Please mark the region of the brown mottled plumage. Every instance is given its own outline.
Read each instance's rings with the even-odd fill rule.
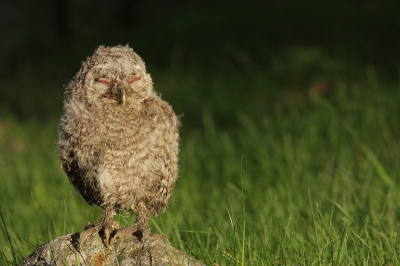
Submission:
[[[59,148],[62,168],[75,188],[80,192],[87,203],[98,205],[103,209],[100,222],[94,229],[89,229],[83,232],[84,237],[103,229],[106,237],[105,245],[109,246],[110,233],[114,230],[113,223],[113,216],[121,211],[136,212],[137,216],[134,229],[144,237],[149,236],[148,221],[151,215],[156,215],[164,211],[171,197],[171,191],[177,178],[178,147],[179,137],[178,133],[179,121],[169,104],[165,102],[155,93],[150,75],[146,73],[145,65],[142,59],[128,46],[105,47],[100,46],[93,55],[84,62],[80,70],[66,88],[64,104],[64,112],[59,125]]]

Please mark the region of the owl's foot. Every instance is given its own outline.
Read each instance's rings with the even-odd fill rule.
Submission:
[[[169,240],[164,235],[151,233],[151,232],[148,227],[146,228],[139,228],[135,223],[135,225],[118,230],[115,234],[114,239],[121,239],[127,237],[129,237],[133,235],[137,237],[140,242],[144,242],[146,240],[150,238],[155,238],[159,240],[163,241],[169,244],[170,244]]]
[[[110,237],[111,235],[114,231],[119,229],[120,227],[119,223],[115,221],[113,221],[112,225],[108,224],[109,223],[102,225],[101,223],[97,224],[96,225],[89,222],[86,224],[85,229],[84,231],[80,233],[80,242],[83,243],[87,240],[88,237],[92,235],[97,234],[101,231],[103,231],[105,239],[102,239],[103,243],[106,247],[107,248],[111,250],[112,248],[110,245]]]
[[[113,248],[110,245],[110,236],[111,234],[114,230],[113,226],[112,226],[109,224],[105,224],[102,229],[103,229],[104,234],[105,238],[104,240],[103,238],[103,242],[106,247],[111,250]]]
[[[154,238],[167,243],[170,244],[170,242],[167,237],[161,234],[157,234],[151,233],[149,229],[143,231],[138,230],[132,234],[140,237],[140,241],[143,242],[147,239],[152,238]]]
[[[110,238],[113,238],[112,233],[119,230],[120,228],[119,222],[113,221],[112,224],[107,223],[102,225],[101,230],[104,234],[104,237],[103,242],[106,247],[107,248],[111,250],[112,250],[112,247],[110,245],[111,241]]]
[[[137,230],[137,228],[134,224],[133,226],[131,226],[117,230],[113,238],[114,243],[116,240],[117,239],[122,239],[134,235]]]
[[[89,222],[88,222],[85,227],[85,230],[79,234],[80,241],[82,244],[86,241],[88,237],[92,235],[97,234],[100,230],[101,229],[99,225],[95,225]]]
[[[109,206],[104,206],[103,209],[100,220],[100,222],[97,226],[99,227],[99,231],[102,231],[104,235],[104,238],[102,238],[104,246],[112,251],[112,247],[110,245],[110,238],[112,233],[116,230],[120,228],[119,224],[117,222],[113,221],[113,216],[116,214],[114,209]]]
[[[142,242],[149,238],[156,238],[160,240],[170,242],[165,236],[151,233],[148,225],[148,221],[151,215],[150,211],[147,207],[145,203],[142,201],[136,205],[136,208],[132,208],[132,211],[136,209],[137,213],[136,218],[136,223],[132,226],[118,230],[115,234],[114,238],[124,238],[124,236],[130,236],[134,235]]]

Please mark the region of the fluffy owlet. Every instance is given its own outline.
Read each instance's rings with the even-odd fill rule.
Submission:
[[[64,103],[64,113],[61,119],[58,132],[59,138],[58,144],[62,168],[75,188],[79,191],[87,203],[97,205],[102,208],[100,223],[81,234],[86,237],[103,229],[105,236],[105,245],[109,247],[110,233],[117,229],[113,225],[113,215],[124,211],[137,213],[134,231],[144,237],[150,236],[148,221],[151,215],[157,215],[165,210],[171,196],[171,191],[177,178],[178,148],[179,137],[178,132],[180,123],[171,106],[160,98],[153,89],[152,79],[147,72],[143,60],[128,46],[105,47],[101,45],[90,58],[83,62],[80,70],[66,88]]]

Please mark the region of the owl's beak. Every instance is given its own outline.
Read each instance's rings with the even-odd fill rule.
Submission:
[[[113,94],[115,95],[117,99],[119,99],[122,106],[125,106],[126,102],[126,97],[127,91],[129,88],[128,84],[127,84],[123,82],[115,82],[112,91],[114,92]]]
[[[126,92],[125,88],[122,88],[121,91],[121,102],[124,107],[126,100]]]

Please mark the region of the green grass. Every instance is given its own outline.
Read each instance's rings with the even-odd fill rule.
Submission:
[[[399,210],[400,196],[398,182],[400,178],[400,131],[399,114],[400,84],[383,82],[370,67],[360,78],[347,80],[337,78],[330,83],[328,93],[322,97],[308,97],[306,93],[296,91],[294,99],[289,89],[278,95],[273,104],[259,95],[233,96],[234,106],[229,100],[218,105],[219,93],[228,91],[226,80],[213,77],[208,80],[211,89],[221,87],[220,91],[210,91],[214,97],[203,109],[199,104],[197,127],[183,124],[180,159],[180,176],[173,192],[172,200],[165,214],[150,220],[153,231],[165,234],[173,245],[208,265],[215,263],[222,265],[394,265],[400,263]],[[70,184],[59,166],[56,147],[57,114],[46,122],[29,119],[22,120],[4,112],[0,116],[0,243],[0,264],[9,265],[17,264],[38,246],[64,234],[81,231],[88,220],[96,223],[100,213],[99,208],[87,205]],[[239,93],[246,81],[241,76],[232,78],[228,88]],[[126,218],[118,216],[118,220],[125,226],[134,222],[134,217]],[[223,120],[225,113],[230,113],[228,126]],[[241,98],[246,101],[244,109],[238,108]],[[173,84],[174,81],[159,80],[158,84]],[[260,72],[253,76],[262,84]],[[180,104],[178,109],[184,112],[185,104]],[[169,99],[167,91],[163,98]],[[251,80],[254,87],[257,80]]]

